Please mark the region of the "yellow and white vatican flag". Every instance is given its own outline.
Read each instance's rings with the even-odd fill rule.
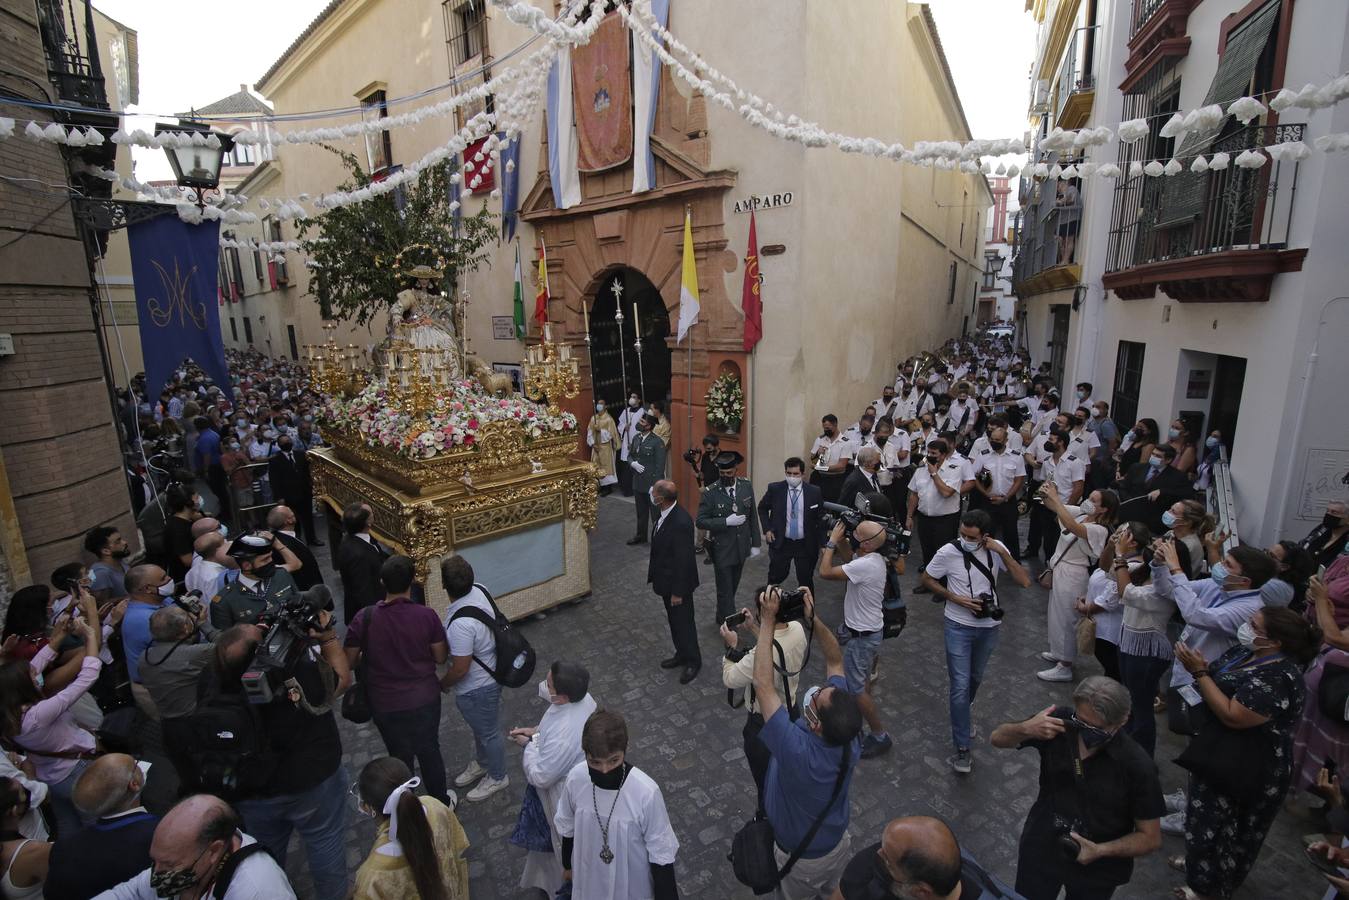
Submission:
[[[699,293],[696,271],[696,265],[691,228],[691,213],[687,208],[684,226],[682,272],[677,338],[677,344],[681,343],[689,328],[697,323],[700,310]]]

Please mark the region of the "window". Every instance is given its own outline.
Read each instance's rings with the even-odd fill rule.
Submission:
[[[968,204],[968,191],[964,191],[962,197],[962,201],[960,219],[959,246],[963,247],[965,232],[965,213],[964,211]]]
[[[442,4],[445,34],[451,70],[471,61],[483,54],[486,42],[485,9],[486,0],[446,0]]]
[[[239,339],[238,332],[237,322],[234,317],[230,317],[229,321],[231,332],[232,341],[237,343]]]
[[[371,174],[388,168],[392,161],[391,138],[388,129],[365,135],[368,169]],[[362,121],[373,121],[386,119],[388,115],[386,90],[378,89],[361,98],[362,114]]]
[[[228,262],[223,248],[218,254],[218,263],[217,282],[219,298],[222,302],[227,300],[232,302],[235,299],[232,293],[228,277]]]
[[[951,262],[949,269],[949,278],[948,305],[953,305],[956,293],[956,289],[958,270],[957,262]]]
[[[985,265],[982,285],[984,289],[991,290],[996,288],[996,281],[1001,268],[1001,257],[996,253],[986,253],[985,258]]]
[[[240,166],[254,166],[258,160],[258,150],[256,146],[239,143],[235,143],[228,155],[225,165]]]
[[[287,284],[289,280],[286,258],[283,251],[278,251],[273,254],[273,260],[270,264],[273,290],[278,284]],[[284,240],[280,223],[277,219],[268,217],[264,222],[264,233],[269,242],[280,242]]]
[[[243,296],[243,281],[241,259],[238,248],[225,248],[226,255],[229,263],[230,299],[237,299]]]
[[[264,284],[264,266],[266,253],[260,249],[251,253],[253,260],[255,277],[259,283],[261,289]]]
[[[251,345],[253,342],[253,337],[250,317],[243,317],[243,321],[245,337],[246,342]]]
[[[293,360],[299,360],[297,339],[294,325],[288,323],[287,328],[287,333],[291,355]]]
[[[1145,351],[1145,344],[1138,342],[1120,341],[1118,347],[1113,394],[1111,400],[1112,418],[1122,432],[1132,428],[1137,419],[1139,398]]]

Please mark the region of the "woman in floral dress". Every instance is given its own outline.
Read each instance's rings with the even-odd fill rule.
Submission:
[[[1321,643],[1320,630],[1286,608],[1266,608],[1255,613],[1238,631],[1239,644],[1211,663],[1182,643],[1175,644],[1176,656],[1195,679],[1194,684],[1211,714],[1231,730],[1260,729],[1270,746],[1270,764],[1247,774],[1261,788],[1253,793],[1259,799],[1246,802],[1225,793],[1199,773],[1191,774],[1185,825],[1186,853],[1182,865],[1187,883],[1173,891],[1180,900],[1205,900],[1230,897],[1241,885],[1256,860],[1268,830],[1280,808],[1292,778],[1292,738],[1302,713],[1305,697],[1302,668],[1314,657]]]

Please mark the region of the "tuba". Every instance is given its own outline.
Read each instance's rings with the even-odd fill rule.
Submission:
[[[937,355],[929,351],[925,350],[916,355],[915,359],[914,374],[913,379],[915,382],[926,373],[931,371],[934,366],[941,361]]]

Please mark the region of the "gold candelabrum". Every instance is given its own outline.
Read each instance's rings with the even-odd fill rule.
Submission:
[[[419,348],[402,339],[391,341],[382,354],[386,396],[388,406],[415,416],[423,415],[434,406],[436,398],[452,383],[450,357],[456,351]],[[324,344],[304,346],[314,382],[322,393],[332,395],[357,394],[371,382],[371,369],[367,353],[352,343],[342,347],[334,338],[336,323],[328,323],[323,326],[328,333],[328,339]]]
[[[552,323],[544,323],[543,338],[539,345],[526,348],[524,392],[529,399],[536,401],[546,400],[549,413],[553,416],[560,415],[559,398],[575,398],[580,390],[578,361],[572,354],[570,345],[553,341]]]
[[[329,395],[344,395],[359,390],[361,364],[366,354],[353,344],[343,346],[334,339],[337,324],[329,322],[323,326],[328,336],[324,344],[304,344],[307,363],[316,386],[321,393]]]

